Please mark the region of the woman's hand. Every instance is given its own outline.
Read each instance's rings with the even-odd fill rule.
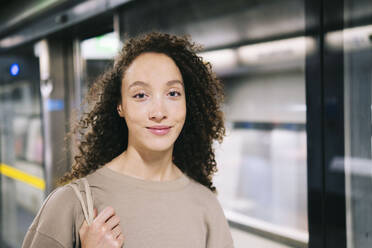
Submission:
[[[89,227],[85,219],[79,231],[81,243],[82,248],[121,248],[124,242],[124,237],[121,231],[120,224],[120,218],[116,215],[114,209],[108,205],[97,217],[97,210],[98,209],[94,208],[94,219],[91,225]]]

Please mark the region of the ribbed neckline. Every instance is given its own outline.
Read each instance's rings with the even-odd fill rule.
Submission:
[[[106,166],[104,166],[96,170],[96,172],[107,177],[116,182],[122,184],[131,185],[140,188],[152,191],[169,191],[178,190],[183,188],[187,186],[190,182],[189,177],[182,172],[182,176],[174,180],[166,181],[154,181],[141,179],[137,178],[117,172],[113,170]]]

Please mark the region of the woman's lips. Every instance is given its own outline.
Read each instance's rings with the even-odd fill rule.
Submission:
[[[164,135],[166,134],[170,131],[170,127],[166,128],[147,128],[150,132],[156,135]]]

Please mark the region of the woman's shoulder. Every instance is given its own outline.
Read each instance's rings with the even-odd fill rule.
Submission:
[[[206,186],[202,184],[194,179],[190,177],[189,176],[190,182],[190,189],[194,192],[198,194],[200,194],[206,197],[213,197],[214,195],[214,193]]]
[[[54,189],[47,197],[42,204],[42,205],[31,224],[25,237],[25,244],[31,243],[35,245],[31,247],[42,247],[37,244],[53,244],[55,246],[58,244],[63,247],[71,247],[68,245],[73,243],[73,232],[75,224],[76,211],[76,207],[79,204],[69,183],[65,185],[61,186]]]
[[[65,224],[71,224],[76,219],[78,211],[80,207],[80,202],[73,188],[75,186],[77,190],[85,194],[85,190],[84,186],[82,182],[83,178],[80,178],[61,186],[59,186],[52,191],[43,202],[42,205],[34,219],[34,220],[30,227],[31,228],[48,228],[47,223],[52,223],[56,220],[56,223],[65,222],[69,222]]]
[[[75,181],[58,187],[51,192],[46,199],[45,202],[60,202],[70,198],[71,201],[71,197],[72,197],[74,193],[72,188],[71,185],[75,185],[79,184]]]
[[[226,218],[224,211],[216,193],[212,192],[208,187],[196,181],[192,180],[192,187],[189,187],[193,190],[192,194],[191,194],[194,200],[196,199],[199,204],[203,206],[204,211],[205,215],[205,220],[207,225],[208,231],[208,243],[207,247],[234,247],[231,233],[229,229],[229,225]]]
[[[71,183],[58,187],[51,192],[44,201],[35,218],[33,225],[38,225],[41,220],[53,220],[59,218],[62,214],[65,218],[68,215],[73,215],[74,213],[76,204],[78,203],[75,198],[73,190],[70,186]]]
[[[218,200],[217,195],[213,192],[206,186],[198,182],[193,179],[191,179],[190,185],[189,189],[192,191],[190,195],[191,195],[196,198],[201,202],[208,208],[214,208],[219,206],[220,204]]]
[[[81,178],[73,181],[67,184],[58,187],[51,192],[48,196],[44,202],[49,207],[55,207],[56,209],[60,206],[62,208],[68,208],[66,207],[72,208],[77,203],[78,203],[75,193],[72,187],[74,186],[78,188],[76,189],[82,190],[85,188],[81,186],[82,182],[81,184],[82,179]],[[59,205],[63,202],[62,206]]]

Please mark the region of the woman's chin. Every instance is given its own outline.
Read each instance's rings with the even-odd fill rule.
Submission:
[[[166,151],[172,148],[173,143],[165,142],[154,142],[150,144],[146,144],[145,146],[148,150],[153,151],[161,152]]]

